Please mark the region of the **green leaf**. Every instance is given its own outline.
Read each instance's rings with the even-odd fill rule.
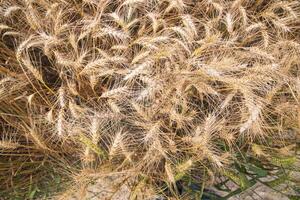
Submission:
[[[288,195],[288,198],[291,200],[300,200],[300,196],[290,195]]]
[[[254,173],[259,177],[264,177],[268,175],[268,172],[266,170],[262,169],[261,168],[251,164],[246,164],[246,166],[250,171]]]
[[[38,187],[36,185],[33,190],[30,192],[29,197],[30,200],[34,199],[34,197],[37,191],[38,191]]]
[[[213,193],[214,192],[208,191],[207,191],[203,192],[203,194],[202,199],[217,200],[224,200],[226,199],[218,195]]]
[[[223,174],[234,182],[241,187],[242,191],[243,190],[249,187],[250,183],[245,174],[241,172],[237,173],[233,171],[225,170],[223,173]]]
[[[83,135],[80,135],[80,136],[79,140],[85,145],[93,151],[98,155],[103,157],[105,158],[107,157],[105,151],[104,151],[90,140],[89,138]]]

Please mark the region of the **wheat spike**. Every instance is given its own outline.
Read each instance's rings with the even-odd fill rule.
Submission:
[[[21,145],[16,142],[11,141],[1,140],[0,143],[0,149],[8,150],[12,149],[12,150],[17,148]]]

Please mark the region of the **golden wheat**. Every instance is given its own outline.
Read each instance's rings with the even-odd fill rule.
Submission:
[[[5,137],[0,137],[0,151],[9,149],[11,156],[5,155],[1,161],[10,162],[22,160],[12,156],[25,148],[33,163],[36,155],[56,164],[72,179],[80,175],[90,177],[94,173],[107,178],[113,174],[122,174],[126,177],[133,176],[128,183],[132,198],[148,198],[156,192],[167,197],[186,198],[181,195],[176,183],[188,174],[191,178],[207,180],[207,184],[212,184],[207,177],[227,175],[239,183],[239,179],[230,171],[226,171],[237,159],[236,155],[242,150],[259,157],[267,157],[264,147],[269,145],[268,141],[278,138],[282,141],[286,131],[292,129],[299,134],[300,4],[297,0],[261,0],[257,1],[235,0],[161,0],[86,0],[82,1],[64,0],[0,0],[0,130]],[[14,177],[10,175],[11,184],[0,184],[0,190],[12,191]],[[88,180],[74,181],[83,190],[90,184]],[[290,160],[275,160],[269,161],[277,164],[289,164]],[[161,191],[166,181],[171,193]],[[15,142],[7,139],[7,135],[19,139]],[[122,189],[123,181],[115,188]],[[89,196],[85,190],[80,196]],[[100,172],[104,169],[110,173]]]

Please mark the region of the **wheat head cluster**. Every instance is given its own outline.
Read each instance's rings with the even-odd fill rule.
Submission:
[[[193,180],[200,180],[207,186],[213,185],[217,178],[229,170],[242,152],[267,161],[271,159],[267,150],[270,145],[280,148],[285,147],[289,132],[294,131],[299,137],[300,65],[300,2],[295,0],[7,0],[0,0],[0,164],[0,189],[7,195],[18,187],[21,191],[32,183],[40,183],[49,173],[47,167],[65,176],[60,184],[71,183],[61,193],[78,192],[84,197],[86,185],[96,178],[117,177],[107,180],[118,190],[124,182],[128,183],[129,193],[137,199],[145,199],[160,193],[169,198],[181,198],[177,183],[187,175]]]

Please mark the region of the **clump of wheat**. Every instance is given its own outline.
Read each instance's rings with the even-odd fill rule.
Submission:
[[[57,0],[8,0],[0,2],[0,31],[1,35],[0,50],[0,100],[1,106],[0,121],[4,136],[0,141],[0,148],[9,149],[12,154],[27,150],[29,158],[40,155],[51,162],[63,162],[62,170],[78,174],[94,173],[102,176],[112,174],[127,174],[132,195],[143,192],[143,188],[151,188],[151,195],[166,183],[172,192],[164,195],[175,196],[180,195],[176,183],[188,174],[193,179],[210,180],[224,172],[237,159],[236,154],[242,151],[250,151],[253,144],[266,145],[275,137],[283,147],[284,134],[288,129],[299,130],[299,116],[300,16],[300,3],[295,0],[288,1],[266,0],[253,1],[241,0],[165,0],[161,1],[151,0],[85,0],[81,1]],[[7,155],[2,159],[8,162],[17,157]],[[16,138],[18,142],[7,141],[7,135]],[[8,182],[0,188],[14,187]],[[262,151],[256,150],[256,155],[265,155]]]

